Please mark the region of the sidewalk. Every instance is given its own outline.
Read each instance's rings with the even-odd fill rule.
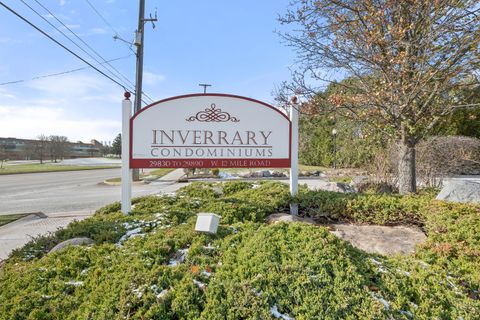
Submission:
[[[32,214],[13,222],[0,227],[0,261],[7,258],[11,251],[24,245],[34,237],[56,231],[57,229],[65,226],[75,220],[82,220],[94,214],[94,211],[83,211],[79,212],[57,213],[51,213],[44,215]]]
[[[165,181],[176,182],[184,176],[185,176],[183,169],[176,169],[171,172],[157,179],[157,181]]]

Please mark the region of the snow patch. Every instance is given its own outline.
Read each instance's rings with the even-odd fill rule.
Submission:
[[[410,318],[413,318],[413,314],[409,311],[400,311],[400,313]]]
[[[288,316],[290,315],[280,313],[278,310],[278,307],[275,305],[270,308],[271,315],[272,314],[275,318],[279,318],[285,320],[295,320],[295,318]]]
[[[82,281],[72,281],[74,280],[66,282],[64,283],[67,285],[71,285],[77,287],[83,286],[84,282]]]
[[[382,296],[371,292],[371,296],[376,300],[383,304],[385,310],[390,310],[390,302],[384,299]]]
[[[188,253],[188,248],[184,249],[182,249],[178,250],[172,258],[171,260],[170,258],[168,265],[171,266],[176,266],[181,263],[184,262],[187,251]]]
[[[203,246],[204,249],[210,250],[214,250],[217,249],[210,244],[212,243],[207,243],[209,244],[207,246]]]
[[[202,290],[204,290],[206,288],[206,284],[203,283],[197,280],[193,279],[193,283]]]
[[[136,298],[141,299],[143,295],[144,291],[144,288],[142,287],[140,288],[136,288],[132,289],[132,293],[133,293],[138,297]]]
[[[164,297],[168,294],[169,290],[168,289],[164,289],[162,290],[155,284],[154,284],[150,286],[150,288],[153,292],[158,300]]]
[[[377,267],[377,272],[383,273],[387,273],[388,272],[384,267],[382,263],[382,262],[379,261],[373,258],[370,258],[370,261],[374,263],[378,268]]]
[[[220,171],[218,176],[220,177],[218,178],[225,179],[238,179],[241,177],[235,176],[229,173],[224,171]]]
[[[142,232],[142,228],[141,227],[137,227],[137,228],[130,230],[127,231],[126,234],[121,237],[117,244],[121,244],[122,243],[131,237],[135,235],[137,235],[141,233]],[[127,222],[126,224],[128,224]]]

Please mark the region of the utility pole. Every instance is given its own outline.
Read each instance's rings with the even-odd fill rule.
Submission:
[[[200,84],[198,85],[204,88],[204,92],[202,93],[206,94],[207,87],[211,87],[213,85],[209,84]]]
[[[155,13],[155,18],[150,17],[149,19],[145,19],[145,0],[139,0],[139,10],[138,27],[135,36],[135,41],[134,43],[137,49],[136,54],[136,76],[135,95],[134,113],[135,113],[141,110],[142,96],[143,65],[144,47],[144,30],[145,22],[152,22],[153,25],[153,28],[155,28],[155,24],[153,23],[157,21],[156,15]],[[139,181],[139,170],[134,168],[133,173],[133,181]]]

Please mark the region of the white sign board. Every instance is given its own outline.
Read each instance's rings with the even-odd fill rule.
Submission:
[[[139,111],[130,120],[130,168],[217,168],[234,167],[238,168],[275,167],[291,167],[291,136],[292,126],[289,117],[278,109],[259,101],[244,97],[221,94],[195,94],[170,98],[155,103]]]

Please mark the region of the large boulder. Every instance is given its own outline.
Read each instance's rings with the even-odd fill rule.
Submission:
[[[355,189],[350,185],[346,183],[338,182],[332,182],[321,180],[317,180],[314,185],[313,183],[313,188],[317,190],[322,190],[335,192],[346,193],[354,193]]]
[[[436,198],[438,200],[443,200],[456,202],[469,203],[480,203],[480,183],[471,181],[461,180],[453,180],[446,183]]]
[[[414,252],[417,245],[421,244],[426,241],[426,236],[418,227],[395,226],[361,225],[349,224],[333,224],[331,232],[338,237],[349,242],[355,247],[370,253],[386,255],[403,254],[410,254]],[[383,267],[374,261],[372,261],[380,267]]]
[[[81,237],[77,238],[73,238],[62,242],[58,244],[48,252],[51,253],[62,249],[68,246],[72,246],[89,245],[94,243],[95,242],[91,239],[86,237]]]

